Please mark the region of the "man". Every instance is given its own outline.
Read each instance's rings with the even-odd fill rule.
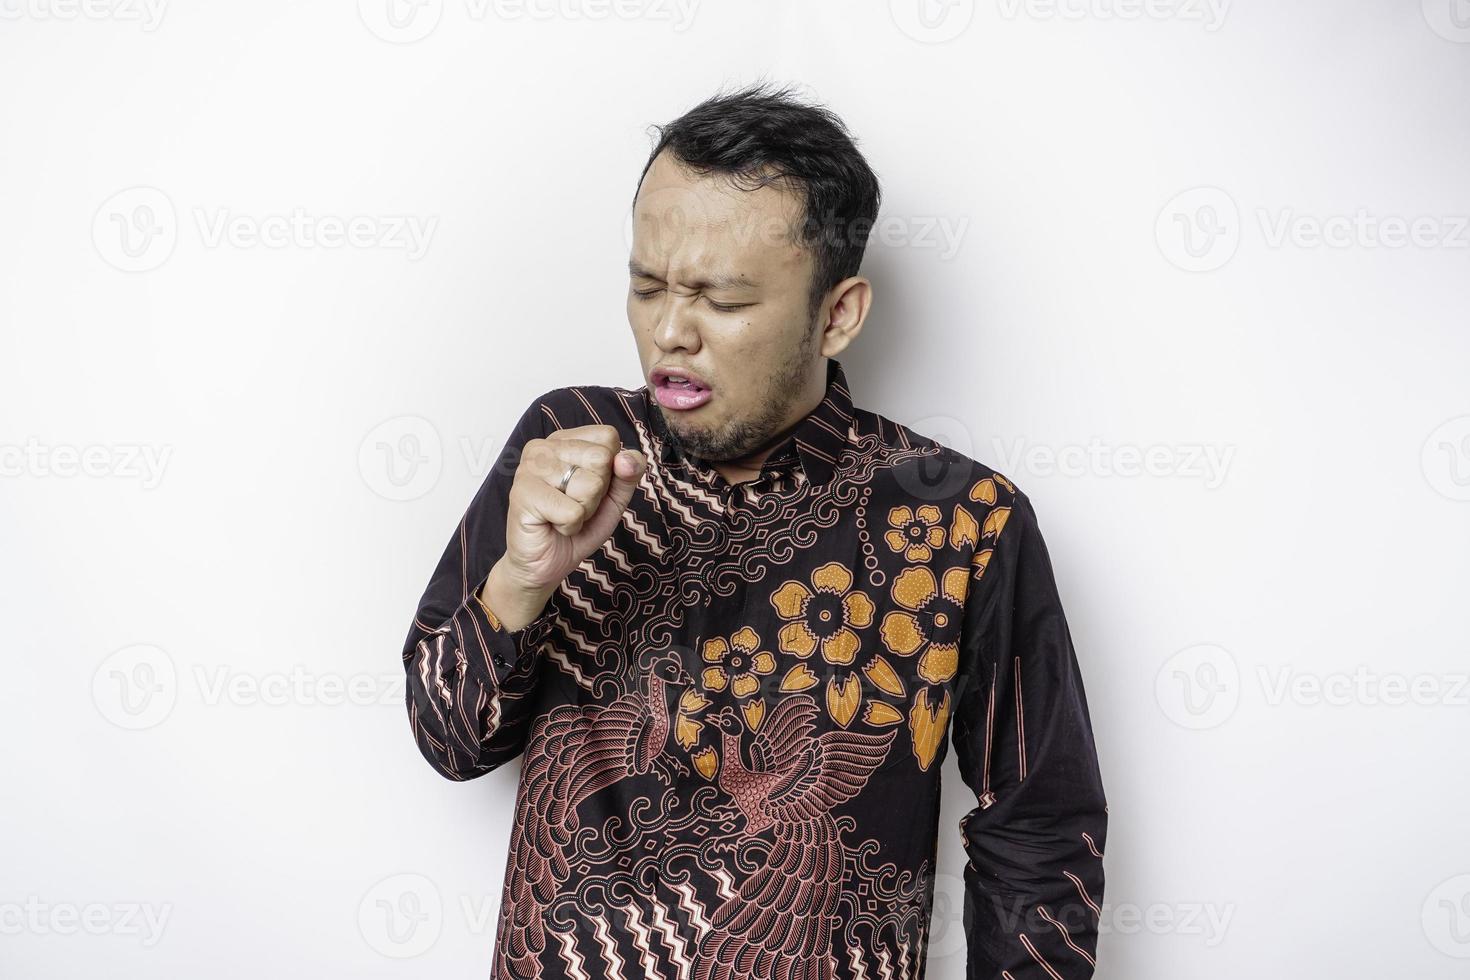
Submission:
[[[858,269],[879,201],[879,183],[834,114],[762,85],[711,99],[662,129],[635,196],[627,312],[647,384],[635,390],[589,385],[551,389],[527,407],[434,572],[407,640],[408,710],[421,752],[446,778],[473,779],[523,754],[492,972],[499,977],[835,978],[923,976],[931,925],[935,864],[941,764],[950,738],[976,803],[962,821],[968,978],[1091,977],[1103,887],[1106,811],[1083,685],[1032,503],[1004,475],[854,402],[838,357],[860,334],[874,291]]]

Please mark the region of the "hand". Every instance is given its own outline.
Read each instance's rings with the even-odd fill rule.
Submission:
[[[506,550],[492,570],[481,593],[484,600],[506,627],[513,630],[535,619],[562,580],[611,536],[630,502],[647,464],[638,450],[623,450],[617,430],[611,425],[588,425],[555,431],[547,438],[530,440],[524,446],[508,498]],[[578,466],[564,492],[557,487],[572,462]]]

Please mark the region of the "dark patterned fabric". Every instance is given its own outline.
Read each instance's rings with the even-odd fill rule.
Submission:
[[[410,721],[421,753],[446,778],[472,779],[520,757],[520,778],[492,965],[494,978],[922,978],[927,954],[966,957],[968,978],[1090,978],[1103,896],[1106,805],[1079,668],[1036,515],[1027,496],[1001,473],[854,403],[840,362],[831,359],[825,399],[766,460],[758,479],[733,485],[666,435],[661,410],[646,387],[571,386],[548,391],[527,407],[432,575],[404,647]],[[507,493],[524,443],[561,428],[609,424],[650,463],[614,535],[562,583],[542,614],[525,628],[507,632],[477,593],[505,546]],[[941,765],[951,743],[975,804],[958,824],[967,860],[962,868],[936,868]]]

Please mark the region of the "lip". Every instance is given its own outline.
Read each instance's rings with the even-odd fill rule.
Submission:
[[[675,410],[691,410],[708,402],[714,393],[706,380],[697,373],[686,369],[666,366],[657,368],[650,372],[649,382],[657,401],[662,407]],[[666,380],[671,376],[681,376],[687,378],[701,390],[695,391],[668,385]]]
[[[655,387],[662,386],[669,376],[681,376],[687,378],[696,385],[709,390],[712,386],[701,376],[696,372],[686,369],[674,367],[657,367],[650,374],[650,384]]]

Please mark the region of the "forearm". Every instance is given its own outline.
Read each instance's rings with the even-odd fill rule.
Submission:
[[[502,620],[477,594],[470,597],[440,626],[425,632],[418,623],[404,656],[409,714],[417,744],[429,763],[446,778],[465,779],[481,775],[514,758],[523,744],[539,670],[540,649],[554,620],[554,611],[543,598],[540,609],[514,627]],[[528,598],[503,608],[523,610],[531,604]]]
[[[523,413],[500,456],[453,533],[418,604],[402,653],[407,682],[406,701],[414,736],[422,754],[438,772],[450,779],[475,778],[514,758],[521,750],[533,705],[541,648],[555,618],[552,590],[528,589],[505,569],[508,500],[515,466],[526,443],[541,433],[541,413],[535,401]]]
[[[1016,492],[1000,497],[1009,517],[1001,525],[973,603],[965,609],[971,631],[953,734],[963,776],[976,794],[976,806],[960,821],[967,859],[965,924],[970,940],[969,977],[1085,980],[1093,974],[1103,898],[1107,807],[1081,671],[1034,508],[1023,494]]]

